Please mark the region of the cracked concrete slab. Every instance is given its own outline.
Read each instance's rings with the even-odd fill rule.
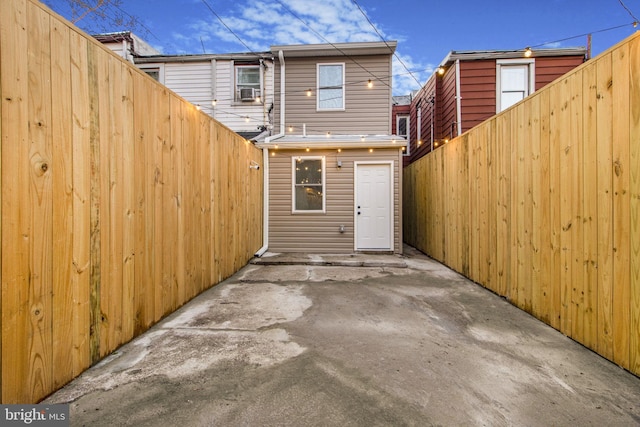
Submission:
[[[478,425],[507,426],[640,425],[640,380],[456,273],[411,249],[406,257],[399,258],[405,265],[400,267],[366,254],[378,266],[321,264],[250,264],[225,282],[205,292],[44,401],[48,403],[70,403],[71,426],[147,426],[170,425],[195,426],[287,426]]]

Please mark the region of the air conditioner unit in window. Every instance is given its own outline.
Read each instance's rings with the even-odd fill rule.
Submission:
[[[254,101],[255,99],[255,92],[256,92],[254,88],[240,88],[239,93],[240,91],[240,100],[243,101]]]

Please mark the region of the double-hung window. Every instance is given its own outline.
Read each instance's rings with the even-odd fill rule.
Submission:
[[[396,116],[396,133],[398,136],[408,140],[409,138],[409,115],[400,115],[400,114]],[[410,155],[409,148],[409,144],[404,154],[406,155]]]
[[[325,177],[324,157],[292,157],[292,164],[293,192],[293,204],[292,208],[293,212],[325,212],[325,193],[324,189]]]
[[[498,113],[506,109],[520,101],[535,91],[535,71],[533,59],[514,59],[510,60],[497,60],[496,111]]]
[[[318,64],[317,69],[317,110],[345,110],[345,88],[344,84],[345,76],[345,67],[344,63],[333,63],[329,64]]]
[[[260,67],[258,64],[252,65],[239,65],[235,64],[235,102],[252,102],[259,99],[261,91],[261,78]]]

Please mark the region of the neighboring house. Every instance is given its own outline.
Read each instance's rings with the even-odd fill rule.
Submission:
[[[225,54],[163,55],[146,44],[133,34],[126,32],[93,36],[114,51],[129,60],[146,73],[188,101],[196,105],[203,111],[247,139],[259,138],[268,135],[272,124],[271,113],[273,106],[273,55],[269,52]]]
[[[402,151],[406,144],[405,139],[393,135],[391,127],[392,79],[391,59],[397,42],[371,42],[307,45],[272,46],[275,65],[274,135],[256,144],[265,152],[265,246],[258,252],[313,252],[346,253],[362,251],[402,252],[401,195]]]
[[[130,62],[134,64],[134,58],[141,55],[156,55],[161,53],[151,46],[145,41],[129,31],[124,31],[120,32],[116,32],[92,35],[93,37],[118,55]]]
[[[416,160],[437,147],[516,103],[584,62],[587,52],[585,48],[534,49],[529,57],[525,56],[526,51],[451,51],[426,83],[411,100],[409,119],[410,127],[409,146],[406,153],[405,165]]]

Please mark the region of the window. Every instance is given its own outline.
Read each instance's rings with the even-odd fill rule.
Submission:
[[[397,115],[396,120],[396,134],[401,137],[408,140],[409,136],[409,115]],[[407,145],[407,149],[405,150],[404,155],[410,155],[409,145]]]
[[[159,82],[164,84],[164,64],[138,64],[138,68],[140,69],[155,80]]]
[[[344,110],[345,106],[344,79],[344,64],[318,64],[317,73],[317,110]]]
[[[324,157],[295,157],[292,159],[293,179],[293,212],[324,212],[325,208],[324,193],[324,184],[325,180],[324,173]]]
[[[508,108],[531,94],[535,90],[534,69],[534,60],[497,60],[497,75],[496,112],[500,112]]]
[[[235,65],[235,84],[235,102],[252,102],[257,100],[261,95],[261,80],[260,65]]]

